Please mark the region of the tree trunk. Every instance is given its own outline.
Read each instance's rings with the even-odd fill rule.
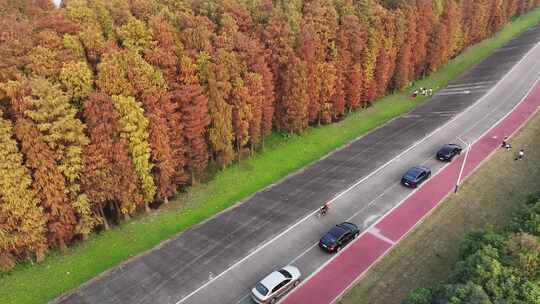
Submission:
[[[67,247],[63,239],[61,238],[59,238],[58,241],[59,250],[62,252],[66,252],[65,251]]]
[[[103,210],[103,206],[100,204],[98,208],[98,210],[103,221],[104,228],[105,230],[109,230],[109,224],[107,219],[105,215]]]
[[[192,186],[197,185],[197,180],[195,174],[195,170],[190,170],[191,176],[191,184]]]
[[[236,145],[237,147],[238,162],[240,165],[241,159],[241,157],[240,144],[238,140]]]
[[[149,203],[145,202],[144,206],[145,210],[145,213],[149,213],[150,211]]]

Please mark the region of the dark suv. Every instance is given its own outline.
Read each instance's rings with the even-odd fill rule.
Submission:
[[[416,166],[411,168],[402,176],[401,183],[405,186],[413,188],[415,188],[420,184],[426,180],[431,175],[431,171],[429,168],[422,166]]]
[[[442,161],[451,161],[455,156],[460,154],[462,150],[462,147],[456,144],[446,144],[438,151],[436,155],[437,159],[441,160]]]
[[[359,235],[359,229],[354,223],[344,222],[335,226],[322,237],[319,242],[319,246],[324,250],[330,253],[338,252],[350,242]]]

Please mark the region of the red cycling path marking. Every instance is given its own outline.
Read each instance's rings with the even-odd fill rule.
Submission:
[[[453,190],[464,156],[462,155],[443,169],[416,192],[410,196],[348,247],[305,282],[301,286],[281,302],[285,304],[325,304],[334,302],[339,297],[361,276],[422,220]],[[540,106],[540,83],[538,83],[511,113],[500,121],[495,126],[472,145],[462,174],[464,178],[472,173],[491,153],[500,148],[501,140],[504,136],[515,132],[533,115]]]

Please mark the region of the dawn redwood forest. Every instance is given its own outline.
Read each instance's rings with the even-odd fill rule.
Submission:
[[[412,81],[433,72],[471,45],[495,33],[514,17],[524,13],[540,4],[540,0],[176,0],[65,0],[58,9],[48,0],[0,0],[0,266],[9,270],[18,261],[41,261],[49,249],[63,248],[136,213],[146,212],[197,182],[210,166],[222,168],[264,149],[265,138],[273,132],[300,133],[309,126],[336,122],[355,109],[368,107],[376,98],[407,87]]]

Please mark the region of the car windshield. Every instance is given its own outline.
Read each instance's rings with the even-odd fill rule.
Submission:
[[[279,270],[279,272],[285,277],[289,279],[293,277],[292,276],[287,270],[283,269]]]
[[[262,295],[264,296],[267,295],[268,291],[269,291],[263,284],[259,282],[260,283],[257,283],[255,287],[258,292]]]

